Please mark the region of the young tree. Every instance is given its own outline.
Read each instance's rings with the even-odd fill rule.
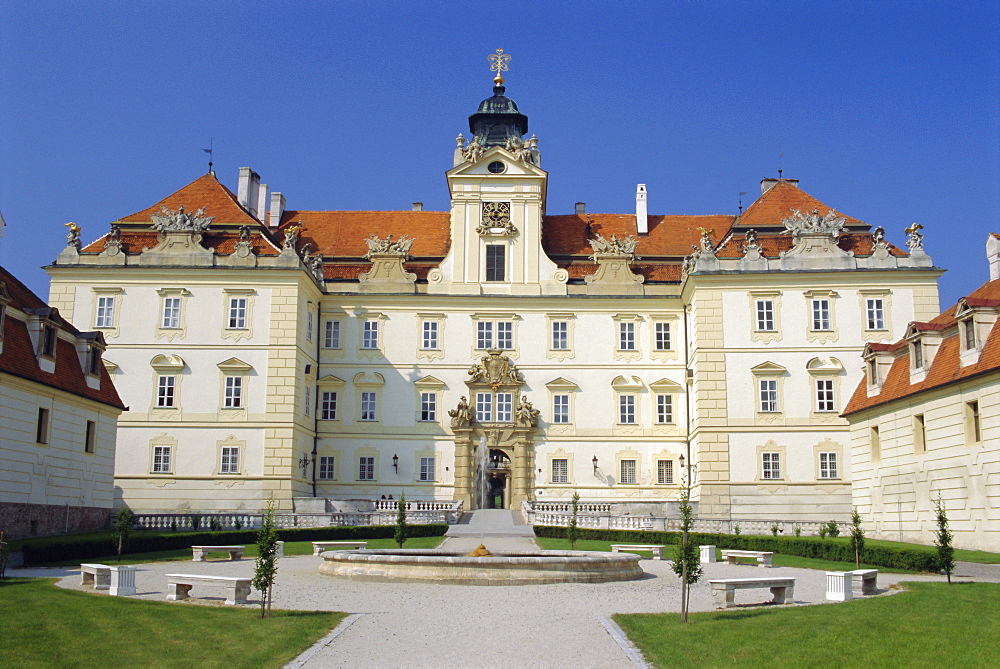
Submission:
[[[401,493],[398,503],[398,508],[394,535],[394,539],[401,549],[406,541],[407,535],[406,512],[406,504],[405,493]]]
[[[6,578],[6,568],[9,554],[7,542],[5,540],[5,532],[0,531],[0,583]]]
[[[271,609],[272,591],[277,571],[277,533],[274,526],[274,516],[275,504],[273,498],[268,500],[267,505],[258,534],[257,541],[258,556],[256,560],[252,586],[261,593],[260,601],[262,618],[269,617]]]
[[[860,569],[860,561],[864,550],[865,538],[864,532],[861,526],[861,518],[856,507],[852,509],[851,523],[852,521],[851,532],[851,540],[855,555],[856,568]]]
[[[690,594],[690,586],[699,581],[703,572],[700,566],[700,558],[697,547],[691,542],[689,534],[693,524],[693,511],[690,501],[690,487],[687,476],[684,477],[681,488],[679,511],[681,516],[681,540],[678,545],[673,565],[673,570],[681,579],[681,623],[687,623]]]
[[[117,559],[120,564],[123,549],[128,542],[135,520],[134,515],[128,507],[122,506],[116,514],[115,525],[112,532],[113,538],[117,551]]]
[[[953,536],[949,529],[945,506],[939,493],[938,498],[935,503],[935,507],[937,527],[935,535],[935,545],[937,545],[940,569],[946,574],[948,583],[951,584],[951,575],[954,570],[954,550],[952,546],[952,542]]]
[[[571,550],[575,550],[575,545],[579,537],[578,522],[578,515],[579,501],[580,497],[577,491],[574,491],[571,502],[572,514],[569,524],[567,528],[566,537],[569,541],[571,545]]]

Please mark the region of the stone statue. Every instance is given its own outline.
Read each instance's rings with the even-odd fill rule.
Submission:
[[[121,230],[120,226],[112,225],[106,242],[120,244],[121,240]]]
[[[317,279],[321,281],[324,280],[323,261],[322,253],[318,253],[306,257],[305,261],[310,270]]]
[[[466,396],[462,396],[456,408],[448,411],[448,413],[451,418],[451,427],[467,427],[471,420],[471,414]]]
[[[240,242],[246,243],[250,243],[250,229],[248,225],[240,226],[239,232],[240,238]]]
[[[151,215],[152,229],[162,232],[170,231],[201,232],[208,229],[215,217],[205,216],[205,206],[201,207],[192,214],[186,213],[184,205],[180,205],[176,213],[162,205],[160,213]]]
[[[707,253],[714,253],[714,244],[711,239],[711,236],[714,232],[714,230],[701,227],[697,228],[700,233],[700,250]]]
[[[533,408],[532,404],[528,401],[526,396],[522,396],[519,404],[516,410],[516,416],[515,421],[517,425],[527,427],[536,427],[540,411]]]
[[[476,163],[485,151],[485,150],[479,139],[474,137],[463,150],[463,156],[467,162]]]
[[[633,255],[638,243],[637,239],[630,235],[619,240],[613,233],[610,240],[605,238],[598,233],[593,239],[589,239],[588,242],[593,249],[595,263],[597,254]]]
[[[844,227],[846,219],[838,215],[835,210],[828,210],[827,214],[821,216],[815,208],[811,214],[802,214],[798,209],[792,209],[793,216],[781,220],[786,230],[796,237],[802,234],[818,234],[829,235],[835,239],[838,238]]]
[[[881,226],[877,226],[873,231],[872,235],[873,243],[877,245],[885,243],[885,229]]]
[[[372,254],[387,254],[400,255],[408,258],[410,248],[414,240],[404,235],[397,240],[393,241],[391,233],[384,239],[379,238],[376,234],[371,234],[364,240],[370,249],[364,257],[368,260]]]
[[[481,381],[484,377],[485,371],[483,367],[479,365],[472,365],[468,371],[469,378],[469,382],[474,382]]]
[[[283,248],[294,251],[295,249],[298,238],[301,228],[301,224],[294,224],[286,228]]]
[[[67,247],[72,247],[78,250],[81,248],[81,243],[80,236],[81,228],[73,222],[69,222],[64,225],[69,228],[69,232],[67,235]]]
[[[918,231],[924,228],[924,226],[918,223],[913,223],[911,226],[905,229],[907,236],[906,244],[911,252],[918,249],[923,249],[923,235]]]

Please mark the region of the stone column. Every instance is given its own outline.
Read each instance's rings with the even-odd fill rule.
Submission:
[[[455,428],[454,432],[455,454],[454,468],[455,472],[455,500],[464,502],[464,509],[467,513],[473,509],[474,490],[473,491],[475,473],[472,440],[472,430],[468,428]]]
[[[512,479],[513,487],[510,502],[512,508],[520,508],[522,502],[532,500],[534,462],[533,443],[531,438],[526,432],[518,435],[514,448],[514,456],[512,466]]]

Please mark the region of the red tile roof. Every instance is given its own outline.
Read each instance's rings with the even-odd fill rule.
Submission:
[[[763,233],[758,236],[758,243],[762,248],[762,256],[769,258],[776,258],[793,247],[793,239],[790,233],[771,234]],[[843,233],[837,240],[838,247],[845,251],[853,252],[855,256],[871,256],[874,244],[871,233]],[[721,258],[741,258],[744,254],[745,234],[735,233],[726,239],[721,248],[717,250],[716,255]],[[907,253],[889,243],[888,249],[892,256],[906,256]]]
[[[126,409],[121,400],[106,369],[100,365],[100,391],[89,387],[75,347],[72,343],[61,339],[57,340],[54,373],[45,372],[39,366],[31,341],[26,322],[9,316],[3,319],[3,347],[0,353],[0,373],[6,373],[124,410]],[[5,283],[11,298],[8,310],[18,310],[47,308],[46,304],[4,268],[0,267],[0,280]],[[79,331],[60,316],[56,321],[61,328],[75,336],[79,336]]]
[[[543,221],[543,245],[547,253],[553,257],[568,255],[592,255],[588,240],[599,234],[608,239],[614,234],[619,238],[631,235],[639,239],[635,254],[641,256],[670,256],[681,258],[690,254],[700,238],[699,227],[713,230],[712,238],[717,241],[721,240],[736,218],[729,215],[686,216],[682,215],[648,216],[648,234],[639,236],[634,215],[604,214],[547,215]]]
[[[927,323],[919,323],[929,329],[942,330],[946,333],[923,380],[917,383],[910,383],[910,370],[909,349],[904,339],[891,344],[868,343],[869,350],[879,352],[900,352],[894,359],[879,392],[871,397],[867,397],[867,381],[862,379],[843,413],[849,415],[876,406],[986,373],[1000,372],[1000,319],[995,323],[985,342],[977,362],[964,367],[960,366],[960,336],[954,316],[957,307],[952,307]],[[991,301],[1000,300],[1000,280],[994,280],[983,285],[965,299]]]
[[[260,222],[248,214],[238,203],[237,197],[217,179],[214,174],[209,173],[202,176],[148,208],[120,219],[124,223],[150,223],[152,214],[158,214],[163,206],[176,211],[182,204],[190,214],[200,207],[205,207],[205,214],[214,218],[212,225],[248,225],[259,226]]]
[[[158,232],[150,230],[126,230],[122,231],[121,238],[122,250],[128,254],[140,254],[144,248],[151,248],[156,246],[158,238]],[[220,255],[231,255],[235,250],[236,244],[239,240],[239,234],[234,231],[210,231],[203,233],[201,244],[207,248],[214,248],[216,253]],[[253,232],[250,239],[252,248],[256,254],[266,256],[279,254],[280,250],[269,238],[266,233],[261,233],[259,229]],[[101,253],[105,248],[108,235],[105,235],[83,248],[82,253]]]
[[[781,180],[765,192],[742,213],[734,225],[744,229],[754,229],[758,231],[776,227],[784,229],[782,219],[791,217],[793,208],[804,213],[810,213],[815,209],[822,215],[833,209],[786,180]],[[863,226],[864,222],[837,211],[840,215],[846,217],[846,226]]]
[[[284,229],[295,223],[301,223],[300,239],[302,243],[311,242],[314,249],[321,249],[325,257],[361,258],[367,254],[368,247],[365,241],[372,234],[382,238],[391,234],[395,240],[405,235],[414,239],[410,252],[415,258],[443,258],[447,253],[450,243],[450,213],[429,211],[309,211],[287,210],[283,214],[277,237],[283,239]]]

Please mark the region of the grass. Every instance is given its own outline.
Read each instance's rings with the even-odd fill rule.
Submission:
[[[49,579],[7,579],[0,587],[0,667],[150,667],[154,666],[243,667],[279,667],[293,659],[341,621],[347,614],[331,612],[273,611],[271,619],[261,619],[257,608],[185,605],[110,597],[60,589]]]
[[[839,667],[844,666],[943,667],[994,667],[1000,654],[1000,608],[995,604],[1000,596],[1000,584],[986,583],[907,583],[908,592],[898,595],[857,600],[840,604],[786,608],[774,608],[690,614],[688,625],[681,625],[678,614],[618,614],[613,617],[650,662],[658,667],[679,666],[718,667],[749,666]]]

